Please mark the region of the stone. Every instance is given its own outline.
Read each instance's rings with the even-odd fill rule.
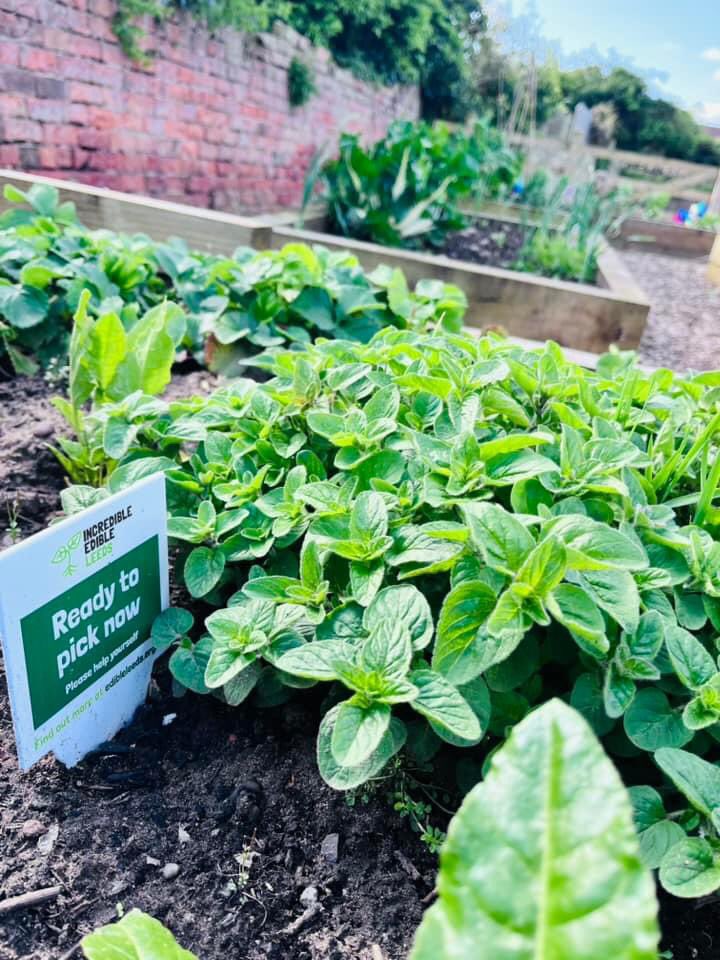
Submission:
[[[20,832],[23,837],[28,839],[40,837],[46,833],[48,829],[42,822],[36,819],[31,819],[23,822]]]
[[[173,880],[180,874],[180,866],[176,863],[166,863],[163,867],[161,872],[164,880]]]
[[[300,901],[306,908],[318,902],[318,891],[317,886],[311,885],[304,888],[300,895]]]
[[[329,863],[337,863],[339,854],[339,836],[336,832],[326,836],[323,840],[321,846],[321,856]]]

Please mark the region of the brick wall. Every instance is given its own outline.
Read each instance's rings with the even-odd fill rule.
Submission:
[[[417,117],[420,104],[416,88],[372,86],[334,65],[325,50],[315,48],[289,28],[278,24],[272,33],[253,36],[227,30],[213,36],[187,17],[163,26],[147,25],[149,43],[156,55],[147,69],[129,60],[120,49],[111,26],[114,0],[0,0],[0,165],[221,210],[251,212],[298,205],[305,172],[316,147],[335,144],[340,130],[358,131],[369,141],[381,137],[392,119]],[[318,92],[304,107],[291,109],[287,96],[287,66],[296,54],[314,67]]]

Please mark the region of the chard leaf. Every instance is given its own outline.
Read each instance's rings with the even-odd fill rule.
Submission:
[[[656,960],[658,939],[657,908],[652,878],[641,863],[627,796],[619,778],[584,719],[556,699],[544,705],[516,726],[507,742],[494,757],[485,780],[471,791],[451,824],[443,852],[438,880],[439,901],[428,910],[418,931],[410,960],[471,957],[489,960]]]
[[[194,954],[180,947],[170,931],[156,919],[134,908],[116,922],[102,927],[85,936],[80,943],[87,960],[198,960]]]

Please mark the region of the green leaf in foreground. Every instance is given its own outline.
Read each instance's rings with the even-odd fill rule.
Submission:
[[[638,960],[656,960],[658,939],[657,906],[652,878],[641,862],[628,799],[619,777],[586,722],[574,710],[554,699],[523,720],[493,759],[487,778],[470,792],[450,826],[438,878],[439,901],[427,912],[417,934],[410,960],[454,960],[471,956],[477,960]]]
[[[157,920],[134,908],[117,922],[102,927],[83,938],[81,945],[87,960],[198,960],[194,954],[180,947],[171,932]]]

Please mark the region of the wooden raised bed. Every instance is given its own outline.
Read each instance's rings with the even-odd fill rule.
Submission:
[[[712,249],[716,234],[710,231],[686,227],[678,224],[660,221],[650,221],[639,218],[628,218],[623,222],[619,236],[612,241],[613,245],[622,249],[640,250],[644,252],[654,252],[693,258],[706,258]]]
[[[0,168],[0,186],[8,183],[25,192],[34,184],[46,184],[57,187],[62,202],[71,201],[75,204],[79,220],[90,229],[107,229],[131,234],[144,233],[156,241],[163,241],[172,236],[180,236],[194,249],[216,253],[231,253],[237,246],[270,247],[270,227],[255,218],[239,216],[102,188]],[[12,206],[0,192],[0,212]]]
[[[302,242],[351,251],[367,271],[383,263],[401,268],[411,285],[424,278],[433,278],[458,285],[466,293],[468,300],[467,324],[477,327],[501,326],[511,335],[538,341],[552,339],[564,346],[592,353],[603,353],[613,344],[623,349],[633,349],[639,345],[649,310],[649,303],[618,255],[609,246],[600,254],[598,286],[561,281],[505,269],[482,266],[437,255],[404,250],[350,239],[322,232],[322,216],[313,214],[304,221],[311,230],[282,225],[276,216],[272,231],[272,244],[277,249],[290,242]]]

